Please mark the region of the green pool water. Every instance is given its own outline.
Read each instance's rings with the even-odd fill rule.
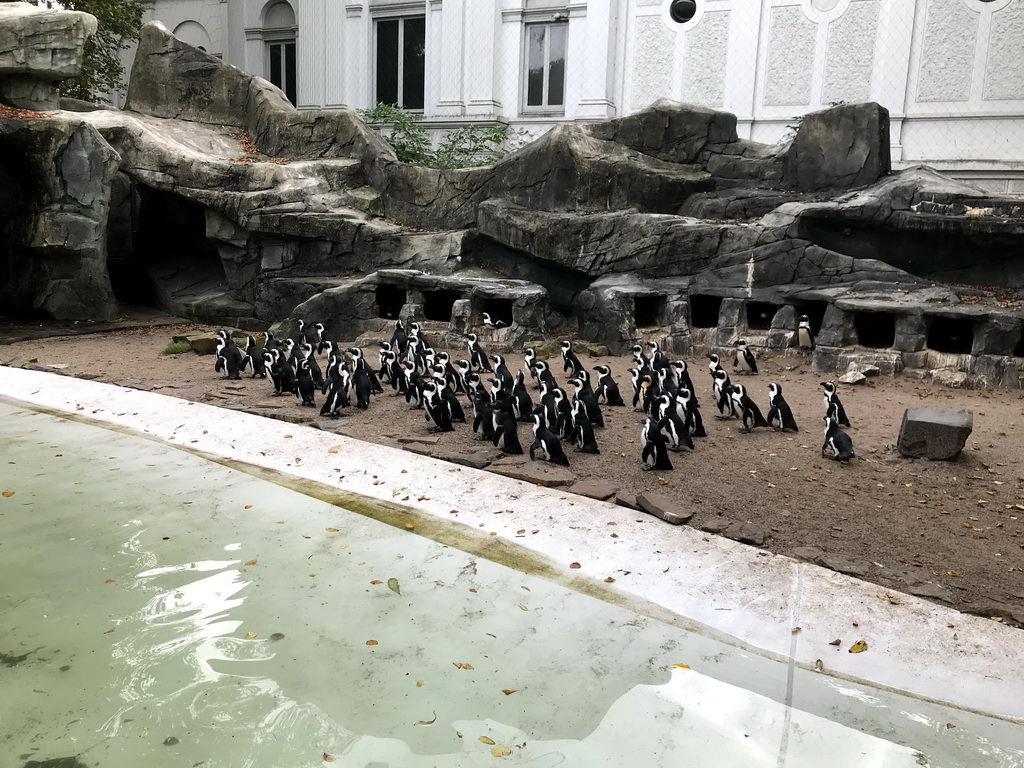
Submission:
[[[1024,766],[1024,737],[1015,726],[806,672],[528,573],[162,444],[0,402],[0,584],[0,768],[319,766],[631,765],[680,765],[684,755],[724,765],[849,765]],[[828,752],[851,749],[849,763]]]

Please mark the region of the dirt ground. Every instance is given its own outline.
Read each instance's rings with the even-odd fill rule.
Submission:
[[[759,377],[735,377],[766,411],[768,383],[780,382],[802,431],[796,434],[760,429],[740,435],[737,422],[715,419],[705,357],[687,357],[709,436],[696,441],[697,451],[672,454],[673,471],[641,471],[639,430],[645,416],[632,408],[627,357],[581,358],[587,367],[610,364],[628,406],[604,409],[606,429],[596,431],[601,455],[567,452],[576,477],[611,480],[625,493],[660,492],[695,514],[689,524],[703,530],[720,530],[726,522],[750,523],[767,535],[765,549],[816,563],[880,584],[879,599],[899,599],[885,589],[905,591],[1016,626],[1024,625],[1024,395],[1020,390],[958,391],[907,377],[869,379],[865,386],[840,386],[840,395],[854,426],[849,430],[858,457],[847,466],[821,458],[823,404],[819,382],[828,377],[811,372],[806,357],[761,357]],[[214,357],[192,354],[160,355],[174,334],[202,326],[167,326],[26,341],[0,346],[0,359],[4,364],[55,366],[62,372],[229,407],[251,409],[286,420],[321,422],[318,409],[301,408],[291,396],[274,397],[270,380],[227,381],[214,371]],[[922,406],[973,410],[975,428],[962,455],[954,462],[903,459],[894,449],[904,408]],[[350,408],[336,425],[340,434],[401,448],[398,437],[428,437],[429,422],[386,388],[386,395],[374,396],[368,413]],[[470,423],[438,438],[439,450],[483,448]],[[520,424],[520,440],[527,448],[533,439],[529,425]],[[521,354],[506,355],[513,372],[523,364]],[[551,366],[562,384],[561,361],[555,354]],[[460,347],[452,358],[466,357]]]

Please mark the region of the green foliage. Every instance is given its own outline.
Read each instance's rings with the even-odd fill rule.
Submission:
[[[49,8],[81,11],[92,14],[98,21],[97,32],[85,43],[82,70],[79,76],[63,80],[60,84],[60,91],[63,96],[92,101],[100,100],[102,94],[122,90],[124,69],[118,57],[120,51],[129,47],[138,38],[144,8],[141,0],[39,0],[39,4]]]
[[[162,350],[161,355],[172,355],[181,354],[192,350],[192,348],[188,341],[182,341],[178,342],[172,342]]]
[[[500,148],[509,135],[506,127],[465,126],[447,132],[435,151],[432,147],[426,130],[417,122],[411,113],[397,106],[379,103],[374,108],[359,110],[360,115],[371,125],[388,123],[392,125],[391,132],[382,137],[392,146],[401,162],[433,168],[446,169],[473,167],[489,164],[502,154]]]

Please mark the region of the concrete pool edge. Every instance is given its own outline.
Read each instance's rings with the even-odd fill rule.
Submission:
[[[895,605],[878,586],[680,526],[669,526],[620,507],[314,429],[143,391],[40,372],[0,367],[0,395],[22,404],[139,434],[169,445],[317,483],[388,504],[400,504],[418,513],[520,546],[569,570],[599,584],[609,577],[616,579],[608,589],[658,605],[667,611],[806,669],[822,658],[827,671],[844,678],[1000,718],[1024,723],[1024,639],[1017,630],[900,593]],[[858,639],[867,640],[869,651],[852,655],[845,650]],[[841,649],[830,645],[834,638],[844,638]]]

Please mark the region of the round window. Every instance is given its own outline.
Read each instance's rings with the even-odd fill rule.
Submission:
[[[688,22],[695,16],[697,9],[696,0],[672,0],[669,9],[669,14],[673,21],[682,24]]]

